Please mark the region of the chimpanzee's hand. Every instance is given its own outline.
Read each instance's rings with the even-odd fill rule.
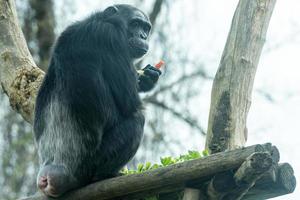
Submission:
[[[154,67],[149,64],[146,67],[140,70],[138,70],[139,91],[145,92],[149,91],[154,87],[160,76],[162,72],[158,69]]]

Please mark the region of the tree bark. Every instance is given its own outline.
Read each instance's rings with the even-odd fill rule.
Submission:
[[[246,121],[251,102],[251,96],[254,79],[259,59],[265,39],[267,30],[271,16],[276,0],[257,0],[253,1],[245,0],[240,0],[235,12],[232,22],[231,27],[216,76],[214,80],[211,96],[211,102],[208,126],[206,142],[206,148],[212,153],[228,150],[244,146],[247,138],[247,134]]]
[[[0,79],[2,90],[8,95],[12,108],[21,114],[26,121],[32,123],[33,119],[33,114],[36,95],[44,76],[44,74],[35,64],[30,54],[23,34],[19,25],[14,0],[0,0]]]

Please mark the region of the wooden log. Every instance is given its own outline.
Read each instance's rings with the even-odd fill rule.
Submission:
[[[253,187],[257,180],[262,177],[263,173],[264,173],[271,169],[271,168],[274,164],[269,153],[255,153],[250,156],[247,159],[236,172],[234,176],[234,178],[236,186],[233,191],[228,192],[223,198],[222,200],[241,200],[249,190],[249,189]]]
[[[259,200],[273,198],[279,196],[280,196],[291,193],[295,190],[296,184],[296,178],[295,178],[293,169],[290,164],[286,163],[282,163],[284,164],[279,164],[276,168],[275,172],[276,176],[275,181],[273,177],[270,173],[266,173],[262,178],[257,181],[253,188],[251,188],[242,200]]]
[[[144,173],[118,177],[101,181],[76,190],[58,199],[71,200],[78,200],[80,199],[91,200],[114,199],[125,196],[129,199],[148,196],[149,195],[148,191],[151,190],[154,194],[162,193],[165,188],[169,193],[170,190],[177,191],[183,187],[184,183],[190,180],[197,179],[209,180],[214,174],[229,170],[238,168],[246,159],[247,157],[256,152],[264,152],[266,144],[264,145],[255,145],[240,149],[215,154],[210,156],[173,165],[144,172]],[[25,198],[27,200],[43,200],[47,199],[45,196],[41,195],[40,196]]]
[[[219,174],[212,179],[208,185],[207,193],[210,200],[220,200],[218,199],[226,200],[230,200],[241,199],[262,175],[272,167],[273,165],[278,163],[273,163],[270,153],[258,152],[260,153],[255,153],[249,156],[243,164],[239,167],[235,173],[231,171]]]
[[[234,177],[235,183],[239,186],[241,185],[245,185],[254,184],[258,178],[260,178],[262,174],[269,170],[273,163],[271,157],[269,153],[254,153],[246,159],[246,160],[238,169],[235,173]]]
[[[276,176],[275,180],[272,174],[273,173],[265,172],[260,179],[256,181],[255,185],[246,193],[242,200],[260,200],[273,198],[279,196],[285,195],[293,192],[296,186],[296,180],[293,171],[292,167],[287,163],[283,163],[278,165],[274,167],[277,178]],[[225,194],[227,190],[228,191],[233,190],[237,187],[234,181],[234,170],[230,170],[225,172],[217,174],[214,178],[214,188],[217,188],[218,192]],[[208,184],[211,184],[211,180],[209,183],[205,183],[203,178],[200,182],[194,181],[187,186],[203,190],[207,190]],[[157,196],[159,200],[171,200],[176,199],[177,195],[173,192],[166,195],[171,198],[160,198],[160,195]],[[205,193],[201,193],[199,200],[211,200]],[[226,195],[219,195],[220,199]],[[179,191],[176,192],[178,195]]]
[[[205,189],[209,200],[213,200],[217,199],[218,200],[223,198],[228,191],[233,191],[236,186],[236,185],[233,178],[234,174],[232,170],[217,174],[208,182],[207,189]]]
[[[259,59],[265,39],[267,30],[276,0],[258,0],[254,1],[244,0],[240,0],[236,9],[232,22],[231,27],[216,76],[214,80],[211,96],[211,101],[206,141],[206,148],[212,153],[233,149],[239,147],[244,146],[247,136],[246,121],[251,102],[251,96],[254,79]]]

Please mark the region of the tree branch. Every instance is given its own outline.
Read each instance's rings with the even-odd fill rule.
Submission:
[[[8,95],[12,108],[21,114],[26,121],[32,123],[33,119],[33,113],[36,95],[45,74],[38,68],[36,66],[30,54],[20,27],[18,21],[14,1],[12,0],[0,0],[0,80],[3,91]]]
[[[152,11],[149,17],[149,18],[151,22],[153,27],[155,26],[155,24],[157,17],[159,14],[161,10],[162,5],[164,1],[165,0],[156,0],[153,7]]]
[[[276,0],[258,0],[254,1],[240,0],[234,15],[224,51],[220,63],[219,68],[215,77],[211,97],[211,102],[206,142],[206,148],[213,152],[218,152],[239,147],[244,146],[247,136],[246,121],[251,102],[251,96],[254,79],[259,59],[265,39],[268,26]]]
[[[148,96],[145,98],[144,99],[152,98],[159,94],[165,91],[169,90],[175,86],[180,84],[188,80],[192,80],[191,79],[200,77],[206,79],[212,79],[212,77],[208,76],[204,70],[202,69],[201,69],[189,74],[187,74],[182,76],[175,81],[172,82],[166,85],[161,86],[159,89],[149,96]]]

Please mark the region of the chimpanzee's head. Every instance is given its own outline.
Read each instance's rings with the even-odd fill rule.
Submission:
[[[139,58],[146,54],[149,48],[148,41],[148,37],[150,33],[151,27],[151,23],[147,15],[140,10],[132,6],[125,4],[117,4],[119,5],[111,6],[104,10],[104,13],[108,13],[111,15],[117,15],[122,18],[125,22],[127,30],[127,34],[129,47],[130,56],[133,58]]]

